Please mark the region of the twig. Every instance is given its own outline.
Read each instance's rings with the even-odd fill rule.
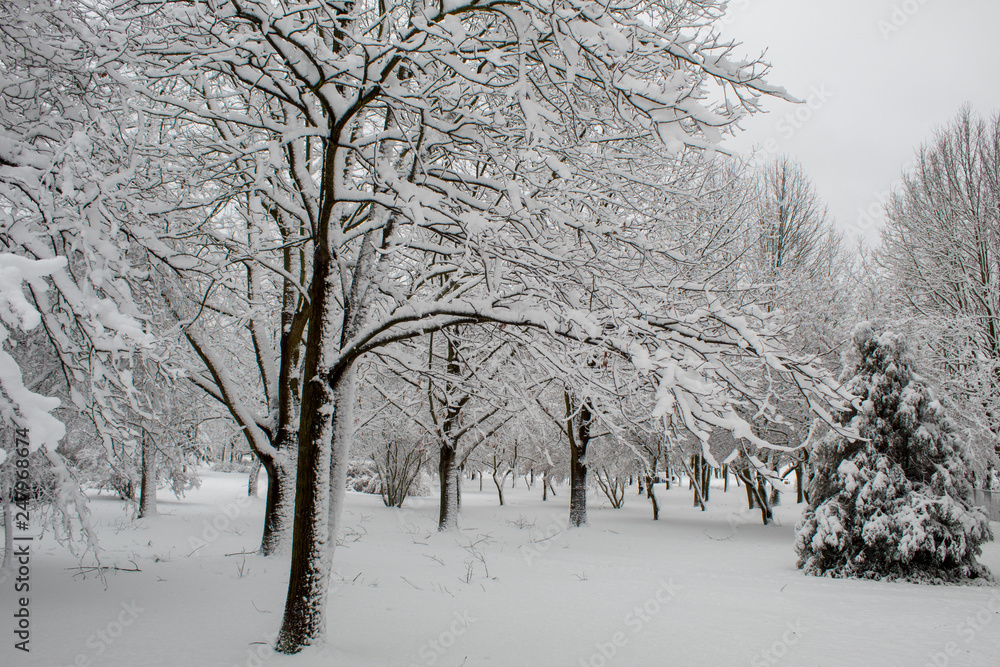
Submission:
[[[93,572],[97,572],[102,573],[109,570],[128,572],[142,572],[134,561],[128,560],[133,564],[134,568],[123,568],[116,565],[114,566],[80,566],[64,568],[67,570],[78,570],[77,574],[83,574]]]
[[[722,538],[716,538],[709,534],[707,529],[702,532],[710,539],[717,541],[726,541],[730,539],[736,535],[735,531],[730,535],[726,537]]]

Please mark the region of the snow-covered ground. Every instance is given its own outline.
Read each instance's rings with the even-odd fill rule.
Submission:
[[[50,540],[43,541],[31,561],[31,654],[12,649],[13,585],[2,582],[0,665],[149,667],[154,666],[453,666],[544,667],[690,665],[1000,665],[1000,589],[987,587],[936,587],[804,577],[795,567],[792,530],[802,506],[777,507],[777,525],[760,526],[758,513],[746,511],[743,489],[714,490],[707,512],[692,508],[688,488],[658,489],[662,508],[659,522],[651,522],[649,503],[631,488],[623,510],[610,509],[599,494],[591,492],[590,528],[566,531],[567,492],[543,504],[540,487],[507,489],[507,506],[497,507],[495,488],[466,482],[460,532],[437,534],[435,499],[419,499],[405,510],[386,509],[377,497],[349,493],[346,543],[337,552],[329,618],[330,647],[290,657],[274,655],[269,648],[280,622],[289,560],[238,554],[258,545],[263,501],[245,498],[246,475],[203,472],[203,486],[179,501],[161,490],[158,518],[131,521],[118,500],[96,496],[91,505],[102,538],[103,563],[140,571],[108,571],[103,580]],[[981,560],[1000,574],[1000,544],[988,544]]]

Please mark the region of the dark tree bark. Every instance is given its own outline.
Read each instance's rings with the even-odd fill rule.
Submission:
[[[247,493],[248,497],[258,497],[258,488],[259,474],[262,468],[262,465],[259,458],[256,458],[248,477],[248,482]]]
[[[157,459],[157,447],[151,436],[143,428],[142,443],[141,479],[139,511],[138,518],[146,518],[157,515],[156,492],[158,482]]]
[[[458,502],[458,485],[455,447],[449,443],[440,445],[439,452],[439,463],[438,467],[440,486],[440,502],[438,531],[457,530]]]
[[[292,654],[324,639],[329,579],[339,523],[339,505],[331,496],[338,497],[345,492],[347,461],[336,459],[348,454],[353,420],[354,382],[353,359],[341,361],[342,365],[335,368],[327,366],[326,349],[333,333],[329,330],[339,309],[342,313],[341,344],[351,336],[360,319],[352,310],[354,303],[337,303],[332,287],[333,261],[329,237],[331,209],[325,212],[326,219],[314,244],[312,280],[309,287],[311,305],[302,376],[305,380],[303,385],[300,418],[295,509],[289,582],[282,623],[275,647],[278,652]],[[339,477],[345,478],[342,486],[338,486]],[[365,261],[359,256],[358,263]]]
[[[703,454],[699,454],[699,464],[701,472],[701,489],[704,501],[708,502],[710,498],[710,491],[712,475],[713,470],[705,458]]]
[[[755,495],[762,514],[762,522],[767,526],[772,518],[772,513],[770,504],[768,501],[768,496],[765,482],[762,476],[758,474],[757,485]]]
[[[768,525],[773,517],[771,509],[767,499],[767,494],[764,480],[759,474],[755,475],[757,479],[756,483],[751,479],[749,471],[741,471],[739,474],[746,487],[747,492],[749,509],[753,509],[755,505],[760,509],[763,524]]]
[[[796,489],[796,503],[802,503],[804,499],[803,492],[803,487],[802,472],[803,464],[800,460],[795,467]]]
[[[579,415],[576,420],[576,429],[574,434],[573,421],[574,410],[568,389],[564,394],[566,413],[566,426],[570,444],[570,473],[571,478],[570,517],[569,522],[571,527],[580,527],[587,524],[587,503],[586,498],[588,469],[586,455],[590,437],[590,430],[592,415],[588,401],[584,400],[579,409]]]
[[[449,398],[444,401],[444,413],[440,421],[436,410],[432,386],[428,386],[428,399],[434,424],[440,426],[441,442],[439,450],[440,509],[438,531],[457,530],[457,521],[461,506],[461,478],[464,461],[460,464],[458,460],[459,444],[462,429],[460,421],[462,410],[472,394],[467,394],[453,403],[451,397],[455,388],[450,378],[445,387],[445,395]],[[450,336],[447,340],[446,372],[450,376],[458,377],[461,371],[459,353]],[[429,366],[433,364],[433,339],[432,337],[429,362]]]
[[[273,457],[264,456],[260,461],[267,477],[267,491],[265,505],[264,523],[260,549],[262,555],[267,556],[277,553],[284,547],[291,527],[292,513],[295,494],[295,477],[287,468],[287,464],[278,463]]]
[[[694,498],[694,502],[693,506],[700,507],[703,512],[706,508],[702,494],[701,487],[701,477],[700,473],[694,470],[689,469],[685,471],[688,473],[691,487],[693,487]],[[697,464],[697,457],[692,460]]]
[[[542,483],[543,489],[543,496],[542,500],[547,501],[548,494],[551,494],[554,498],[556,494],[552,485],[549,475],[547,470],[543,475]]]
[[[653,515],[653,521],[658,520],[658,514],[659,508],[654,489],[654,485],[651,477],[647,476],[645,477],[647,497],[651,500]]]
[[[740,474],[740,476],[744,484],[746,490],[748,503],[748,509],[752,510],[755,506],[753,486],[749,478]]]
[[[495,485],[497,489],[498,495],[499,505],[504,506],[505,504],[504,491],[503,487],[506,475],[499,477],[495,472],[492,477]]]
[[[693,506],[699,506],[704,507],[704,502],[708,500],[704,482],[704,471],[703,473],[704,460],[702,455],[699,454],[692,457],[692,469],[690,477],[690,486],[693,491]]]

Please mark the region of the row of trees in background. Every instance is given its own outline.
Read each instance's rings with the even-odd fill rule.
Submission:
[[[882,245],[872,259],[871,284],[894,327],[918,344],[913,347],[922,368],[950,399],[952,413],[963,432],[972,441],[984,478],[981,485],[1000,488],[995,452],[1000,431],[1000,270],[1000,112],[987,119],[980,118],[967,106],[917,152],[915,169],[904,175],[903,184],[886,205],[887,222],[882,235]]]
[[[550,375],[528,376],[526,369],[544,368],[541,360],[531,358],[533,340],[491,329],[461,329],[390,347],[371,356],[365,366],[367,400],[363,395],[359,453],[370,457],[379,469],[380,489],[392,487],[394,479],[416,480],[420,467],[432,468],[442,483],[440,529],[454,528],[458,503],[457,485],[450,482],[459,472],[491,476],[503,504],[502,481],[509,476],[541,477],[543,494],[549,494],[544,480],[572,480],[573,448],[581,448],[579,425],[569,426],[585,409],[587,426],[586,466],[613,506],[620,506],[626,479],[639,479],[657,513],[652,483],[666,468],[682,472],[688,461],[707,480],[712,469],[703,456],[699,441],[682,429],[671,434],[660,420],[649,420],[650,406],[627,369],[606,356],[587,368],[589,401],[575,404],[566,371],[553,365]],[[711,247],[688,246],[706,266],[746,304],[762,304],[765,310],[779,312],[787,332],[795,331],[795,343],[833,369],[839,360],[838,343],[851,325],[852,263],[840,237],[835,233],[816,194],[800,166],[784,158],[757,170],[722,160],[695,172],[702,202],[712,202],[714,218],[700,221],[701,232],[712,223],[717,229],[705,236]],[[790,451],[766,453],[763,461],[730,436],[710,447],[717,462],[735,455],[731,468],[738,479],[751,479],[750,507],[759,506],[767,523],[769,498],[775,493],[767,479],[778,481],[794,467],[802,499],[805,452],[800,446],[815,425],[795,386],[775,386],[775,377],[762,376],[755,390],[773,396],[784,417],[779,421],[747,417],[758,436]],[[584,494],[577,491],[576,515],[582,524]],[[703,505],[708,490],[695,489],[697,500]],[[395,493],[387,504],[399,504],[403,498]],[[393,424],[392,436],[387,438],[386,424]],[[571,487],[585,490],[583,480]]]
[[[539,477],[546,496],[560,479],[570,481],[570,523],[585,525],[587,488],[595,484],[616,504],[629,477],[639,481],[657,516],[654,480],[667,469],[689,476],[696,504],[708,502],[712,470],[733,471],[767,523],[774,494],[794,474],[801,500],[811,484],[810,444],[828,432],[854,434],[836,415],[852,398],[834,379],[852,324],[871,314],[858,294],[899,289],[895,312],[917,313],[948,331],[930,352],[941,377],[974,398],[962,422],[992,444],[992,313],[960,309],[992,296],[957,290],[953,274],[921,287],[927,260],[904,233],[888,232],[880,264],[860,264],[837,233],[801,167],[784,159],[757,167],[706,151],[741,114],[755,110],[762,95],[785,95],[764,81],[764,63],[735,61],[710,28],[725,3],[646,0],[626,6],[475,1],[448,4],[131,0],[112,5],[0,2],[4,93],[0,106],[0,194],[4,356],[0,358],[4,423],[28,426],[38,468],[49,472],[62,526],[89,534],[80,483],[113,489],[151,515],[158,483],[181,493],[196,481],[192,468],[225,441],[229,466],[244,452],[264,469],[268,484],[260,553],[291,552],[291,576],[278,650],[291,653],[322,638],[328,580],[348,478],[396,507],[421,485],[421,469],[437,471],[442,531],[459,521],[462,473],[486,474],[500,493],[511,476]],[[889,212],[896,230],[926,201],[939,202],[952,179],[943,157],[934,197],[901,195]],[[913,269],[897,263],[896,238],[913,253]],[[982,331],[962,339],[961,318],[978,318]],[[989,146],[984,128],[969,146]]]

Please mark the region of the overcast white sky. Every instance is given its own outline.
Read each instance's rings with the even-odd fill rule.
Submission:
[[[776,100],[767,101],[768,114],[759,114],[741,123],[746,131],[724,144],[748,154],[755,145],[799,159],[841,228],[875,243],[879,234],[862,210],[878,211],[878,198],[892,187],[920,144],[928,140],[935,129],[951,121],[965,101],[985,117],[1000,109],[1000,0],[731,0],[723,34],[743,43],[742,54],[755,56],[767,48],[766,58],[773,66],[769,81],[783,86],[799,99],[810,99],[815,110]]]

